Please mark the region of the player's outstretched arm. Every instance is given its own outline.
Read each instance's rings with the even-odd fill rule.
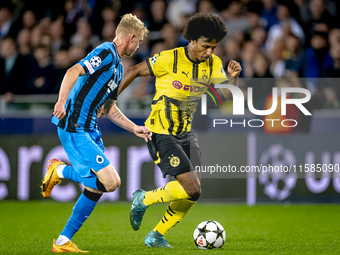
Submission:
[[[150,75],[150,72],[148,67],[146,61],[143,61],[143,62],[136,65],[132,67],[124,73],[124,76],[120,84],[119,88],[118,95],[137,77],[142,76],[146,76]]]
[[[58,100],[54,108],[53,115],[60,119],[60,120],[66,115],[65,106],[67,99],[72,88],[76,82],[79,76],[85,75],[85,72],[83,68],[80,64],[77,64],[72,67],[68,69],[63,79],[59,93]]]
[[[146,61],[143,62],[132,67],[127,71],[124,74],[124,76],[119,86],[118,95],[137,77],[140,76],[146,76],[150,75],[150,72],[148,67],[146,63]],[[103,108],[104,104],[103,106],[101,106],[97,113],[97,118],[99,119],[105,114]]]
[[[105,101],[104,108],[104,112],[107,117],[113,122],[117,125],[129,131],[134,133],[135,135],[139,137],[144,138],[145,141],[151,140],[151,134],[152,134],[149,128],[144,126],[138,126],[135,124],[124,115],[119,109],[116,105],[116,100],[113,100],[109,98]]]
[[[229,84],[233,85],[238,86],[237,83],[238,76],[239,76],[242,70],[241,64],[233,60],[231,60],[228,65],[227,72],[228,72],[228,76]],[[231,93],[230,93],[229,89],[223,89],[221,88],[220,90],[226,99],[227,98],[229,97]]]

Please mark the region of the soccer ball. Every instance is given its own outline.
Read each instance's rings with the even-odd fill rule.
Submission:
[[[194,232],[193,236],[195,244],[198,248],[203,249],[210,249],[221,248],[225,242],[226,236],[225,230],[221,224],[213,220],[209,220],[201,223],[197,226]]]

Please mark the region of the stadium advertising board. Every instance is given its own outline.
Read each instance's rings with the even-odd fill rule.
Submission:
[[[1,137],[0,150],[0,200],[5,199],[16,199],[24,201],[32,199],[41,199],[40,188],[41,180],[46,172],[46,167],[48,160],[55,157],[66,162],[69,162],[57,136],[45,135],[47,136],[6,136]],[[112,193],[108,193],[104,194],[101,200],[107,200],[111,201],[131,199],[134,191],[142,186],[154,188],[158,186],[164,186],[169,180],[163,178],[157,166],[155,166],[142,139],[136,138],[130,135],[114,135],[104,138],[106,149],[105,153],[113,165],[120,175],[124,183],[119,189]],[[63,181],[60,185],[56,186],[51,195],[52,199],[62,202],[66,201],[70,201],[78,197],[83,188],[82,186],[68,181]]]
[[[231,134],[227,135],[199,133],[198,139],[202,152],[202,160],[206,166],[215,166],[208,171],[202,171],[202,183],[203,191],[202,200],[217,201],[248,201],[249,205],[257,202],[280,201],[335,201],[339,198],[340,188],[340,175],[335,166],[340,164],[340,152],[337,147],[339,139],[329,136],[298,135],[284,136],[270,136],[251,133],[247,135],[243,134]],[[1,136],[0,143],[0,199],[25,201],[30,200],[42,199],[39,186],[46,171],[47,160],[54,157],[67,161],[67,158],[56,135],[38,135],[32,136],[21,135],[17,136]],[[127,134],[113,135],[106,134],[103,138],[106,149],[106,154],[121,176],[122,184],[117,191],[103,195],[101,201],[120,201],[130,200],[134,191],[139,188],[152,189],[166,184],[169,180],[163,178],[157,166],[155,166],[142,139]],[[76,199],[82,190],[82,185],[64,180],[52,192],[51,199],[62,202],[66,202]],[[253,173],[246,170],[241,173],[232,173],[230,170],[262,165],[283,166],[296,166],[296,173],[275,172]],[[306,167],[306,164],[315,165],[315,172],[299,174],[300,166]],[[322,165],[333,166],[333,173],[323,173],[317,172],[318,164]],[[218,171],[218,166],[223,170],[223,166],[229,166],[230,172],[224,171]]]
[[[322,195],[314,197],[321,201],[339,201],[340,185],[340,152],[338,144],[340,140],[332,135],[303,135],[281,136],[269,136],[252,133],[248,134],[248,163],[247,184],[248,194],[247,198],[248,204],[255,204],[257,194],[264,194],[271,200],[282,201],[294,195],[292,199],[303,199],[304,191],[308,191],[314,194]],[[258,193],[256,189],[260,189]]]

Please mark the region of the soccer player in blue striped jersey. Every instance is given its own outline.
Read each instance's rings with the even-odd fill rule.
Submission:
[[[62,177],[82,184],[86,187],[74,207],[72,214],[57,241],[53,240],[52,252],[84,252],[71,242],[72,238],[92,212],[103,192],[112,192],[120,186],[120,178],[112,165],[104,154],[104,148],[97,122],[97,114],[104,106],[104,112],[112,122],[146,140],[151,139],[151,133],[148,127],[134,125],[117,107],[116,103],[119,85],[123,77],[123,67],[121,59],[123,55],[131,56],[138,48],[140,43],[148,32],[143,23],[135,16],[131,14],[125,14],[116,29],[116,36],[113,42],[106,42],[100,45],[75,65],[68,70],[62,82],[58,100],[55,106],[51,122],[57,126],[59,137],[72,166],[67,165],[56,159],[50,160],[47,172],[43,180],[41,188],[43,197],[49,197],[55,185],[60,183]]]

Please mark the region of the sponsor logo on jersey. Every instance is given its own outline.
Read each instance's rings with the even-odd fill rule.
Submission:
[[[180,82],[175,80],[175,81],[172,82],[172,85],[177,89],[181,89],[183,86],[184,85]]]
[[[108,84],[108,90],[107,91],[109,95],[117,86],[117,84],[115,83],[113,79],[111,79]]]
[[[190,89],[190,92],[199,92],[201,90],[200,86],[184,85],[183,87],[183,85],[180,81],[176,81],[176,80],[172,82],[172,84],[174,87],[174,88],[178,89],[182,89],[182,87],[184,91],[189,91]]]
[[[187,79],[188,77],[189,72],[185,73],[186,72],[182,71],[182,74],[186,75]]]

